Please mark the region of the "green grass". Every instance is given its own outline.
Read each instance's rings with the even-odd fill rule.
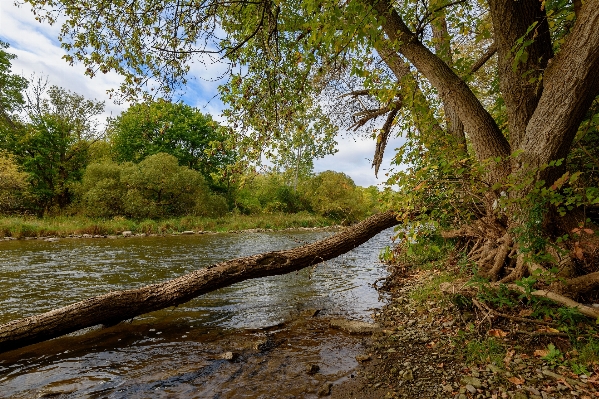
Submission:
[[[457,275],[445,272],[440,273],[442,274],[432,276],[430,280],[412,290],[409,295],[411,299],[415,301],[417,305],[425,303],[426,301],[435,300],[440,300],[445,299],[446,295],[440,289],[440,285],[445,282],[453,282],[456,278]]]
[[[248,215],[229,214],[225,216],[216,218],[186,216],[161,220],[132,220],[119,217],[111,219],[97,219],[79,216],[61,216],[40,218],[30,217],[8,217],[0,218],[0,237],[13,237],[17,238],[55,236],[65,237],[71,235],[91,234],[104,235],[117,234],[128,230],[134,233],[159,234],[168,234],[190,230],[215,231],[222,232],[255,229],[281,229],[307,227],[324,227],[338,224],[334,220],[302,212],[295,214],[274,213],[270,214]]]

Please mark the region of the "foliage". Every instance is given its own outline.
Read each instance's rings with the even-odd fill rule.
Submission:
[[[14,156],[4,151],[0,151],[0,214],[13,212],[22,208],[26,199],[28,192],[28,174],[21,171],[15,160]]]
[[[166,153],[176,157],[180,165],[201,172],[204,177],[211,185],[215,184],[214,175],[233,161],[233,153],[225,148],[223,143],[224,137],[220,127],[209,115],[205,115],[194,108],[182,103],[174,103],[161,99],[133,105],[111,122],[110,131],[110,139],[115,158],[119,163],[128,161],[139,163],[149,156],[159,153]]]
[[[364,206],[363,195],[349,176],[339,172],[329,171],[325,171],[317,175],[303,184],[299,190],[309,201],[311,209],[318,214],[351,223],[361,219],[371,211]]]
[[[9,53],[4,50],[9,48],[9,44],[4,42],[0,41],[0,129],[10,129],[15,128],[15,117],[14,113],[19,110],[24,104],[23,91],[27,88],[28,84],[27,80],[20,76],[11,73],[11,61],[17,57],[13,54]],[[0,143],[2,139],[0,136]]]
[[[160,218],[185,215],[220,216],[228,210],[224,199],[210,191],[201,174],[184,166],[179,166],[176,157],[163,153],[157,153],[146,158],[138,164],[130,163],[119,164],[109,161],[89,165],[85,171],[81,184],[78,188],[82,209],[87,215],[97,217],[111,217],[122,215],[137,219],[146,218]]]
[[[122,169],[121,165],[109,161],[102,163],[93,163],[87,166],[83,175],[81,183],[77,188],[80,204],[84,213],[89,216],[96,217],[111,217],[124,214],[123,203],[123,199],[126,192],[126,186],[121,183],[121,175]]]
[[[277,173],[270,173],[266,174],[258,174],[247,176],[243,185],[237,191],[235,195],[236,208],[243,213],[247,214],[264,212],[268,213],[277,212],[293,213],[309,209],[306,200],[299,193],[286,183],[284,175]]]
[[[35,199],[37,213],[43,213],[54,207],[63,209],[72,201],[72,185],[80,180],[87,161],[87,154],[90,144],[97,139],[96,118],[104,109],[103,103],[88,100],[80,95],[55,86],[48,88],[42,80],[38,80],[27,97],[26,107],[28,120],[19,129],[6,132],[5,140],[6,149],[14,153],[17,160],[24,170],[29,173],[32,193]]]

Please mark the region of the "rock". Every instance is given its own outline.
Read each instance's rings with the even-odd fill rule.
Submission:
[[[331,392],[331,389],[333,384],[329,382],[323,384],[318,391],[318,396],[320,397],[329,396]]]
[[[93,238],[93,235],[89,234],[84,234],[80,237],[85,238]]]
[[[57,242],[61,240],[59,238],[51,237],[53,238],[48,238],[44,240],[47,242]]]
[[[228,351],[222,355],[222,359],[230,361],[235,361],[239,356],[239,354],[234,352]]]
[[[371,357],[369,355],[361,354],[356,356],[356,360],[361,363],[364,362],[371,360]]]
[[[131,237],[133,235],[132,232],[133,231],[123,231],[122,234],[123,237]]]
[[[196,233],[193,231],[184,231],[179,234],[183,235],[193,235]]]
[[[481,388],[482,386],[481,380],[475,377],[468,376],[464,376],[461,380],[462,384],[467,385],[471,385],[475,388]]]
[[[343,319],[332,319],[329,325],[333,328],[337,328],[347,332],[351,334],[371,334],[380,330],[380,326],[375,323],[370,323],[359,321]]]
[[[300,314],[302,317],[309,318],[315,317],[319,314],[321,310],[319,309],[309,308],[311,309],[306,309],[301,312]]]
[[[475,394],[477,392],[476,388],[472,385],[468,384],[467,386],[466,384],[466,388],[470,393]]]
[[[309,374],[316,374],[320,369],[319,365],[315,364],[307,364],[306,367],[306,372]]]
[[[414,380],[414,378],[413,371],[409,369],[403,372],[401,379],[405,381],[410,381]]]

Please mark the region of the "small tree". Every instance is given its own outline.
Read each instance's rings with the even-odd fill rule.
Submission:
[[[362,194],[351,178],[343,173],[331,171],[325,171],[317,175],[305,183],[301,190],[303,195],[309,199],[311,207],[318,214],[347,222],[354,222],[364,217],[366,213],[363,204]]]
[[[17,57],[5,51],[9,47],[8,43],[0,41],[0,131],[7,129],[13,129],[17,128],[14,113],[20,109],[24,105],[23,91],[27,88],[28,84],[27,79],[11,73],[11,61]]]
[[[0,151],[0,213],[9,213],[19,209],[23,208],[28,189],[28,174],[21,171],[15,160],[14,156],[4,151]]]
[[[17,129],[5,131],[3,143],[6,149],[14,153],[18,162],[30,176],[32,193],[36,200],[36,211],[41,214],[53,207],[64,209],[72,200],[72,184],[80,180],[87,161],[87,155],[90,144],[99,136],[96,126],[96,118],[104,109],[103,103],[85,99],[80,95],[55,86],[48,88],[46,83],[39,79],[28,94],[25,108],[28,120]]]
[[[198,200],[209,193],[209,189],[201,174],[184,166],[180,166],[174,156],[162,152],[148,157],[138,164],[130,164],[123,168],[121,175],[121,181],[127,188],[123,205],[125,213],[135,218],[146,217],[155,218],[173,215],[193,214]]]

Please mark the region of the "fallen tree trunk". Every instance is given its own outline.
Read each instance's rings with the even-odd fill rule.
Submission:
[[[14,321],[0,326],[0,353],[61,336],[85,328],[101,324],[106,325],[113,325],[142,314],[185,303],[198,296],[248,279],[285,274],[332,259],[353,249],[362,244],[383,230],[398,224],[395,214],[390,212],[375,215],[337,234],[323,240],[288,250],[271,252],[225,261],[193,272],[172,280],[135,289],[111,292],[38,315]]]

